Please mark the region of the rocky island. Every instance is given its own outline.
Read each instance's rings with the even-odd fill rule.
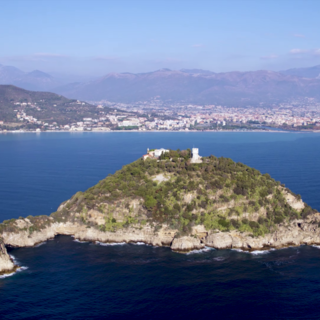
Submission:
[[[295,194],[273,179],[267,174],[262,174],[257,170],[227,158],[211,156],[207,157],[200,157],[197,149],[179,150],[151,149],[141,158],[102,180],[97,184],[84,192],[79,192],[59,206],[58,210],[49,216],[30,216],[23,218],[7,220],[0,224],[0,273],[9,273],[17,268],[7,252],[6,246],[19,247],[33,246],[59,235],[71,235],[82,241],[96,241],[105,243],[124,242],[143,242],[156,246],[170,246],[173,251],[186,252],[196,249],[201,249],[206,246],[218,249],[235,248],[243,250],[261,250],[306,244],[320,244],[320,214],[302,201],[300,196]]]

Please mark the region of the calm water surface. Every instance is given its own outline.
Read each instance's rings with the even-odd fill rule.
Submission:
[[[0,319],[127,319],[194,319],[211,318],[242,319],[320,319],[320,312],[317,305],[320,298],[320,250],[315,247],[290,248],[266,253],[249,254],[230,250],[212,250],[184,255],[171,252],[169,248],[158,248],[142,245],[131,245],[101,246],[90,243],[77,243],[70,237],[60,236],[38,247],[14,249],[9,250],[19,264],[28,268],[10,277],[0,279]],[[176,149],[199,147],[201,155],[213,155],[228,157],[254,167],[263,173],[267,172],[297,193],[311,206],[320,210],[320,168],[318,159],[320,155],[320,134],[280,133],[56,133],[26,134],[0,134],[0,220],[50,213],[56,210],[59,204],[80,190],[85,190],[124,165],[139,158],[148,148],[161,147]]]

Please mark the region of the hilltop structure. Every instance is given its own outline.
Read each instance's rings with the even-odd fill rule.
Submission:
[[[199,156],[199,149],[197,148],[192,148],[192,154],[191,163],[202,163],[202,158],[203,157]]]
[[[147,152],[147,154],[143,155],[142,158],[143,160],[150,159],[158,159],[162,154],[171,152],[170,151],[170,150],[162,148],[160,149],[151,149],[150,151],[148,147]],[[202,163],[202,158],[199,154],[199,149],[197,148],[192,148],[192,152],[191,163]]]
[[[148,153],[142,156],[143,160],[145,160],[149,158],[152,159],[158,159],[163,153],[167,153],[170,151],[167,149],[162,148],[160,149],[151,149],[150,151],[148,147],[147,152]]]

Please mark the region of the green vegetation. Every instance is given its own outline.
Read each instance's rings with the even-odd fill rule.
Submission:
[[[39,120],[45,121],[50,124],[55,122],[59,125],[63,125],[83,120],[83,118],[97,118],[101,110],[95,106],[87,103],[81,103],[73,99],[68,99],[60,95],[48,92],[37,92],[25,90],[11,85],[0,85],[0,119],[8,123],[17,122],[16,111],[13,110],[24,111],[28,116],[32,116]],[[103,110],[106,114],[115,109],[105,108]],[[2,125],[0,129],[13,129],[6,125]],[[18,105],[14,103],[24,103],[27,105]]]
[[[316,211],[307,206],[302,210],[295,210],[286,202],[285,195],[292,194],[298,202],[302,197],[293,193],[271,177],[241,163],[237,163],[227,158],[211,156],[203,158],[203,162],[199,164],[190,163],[191,151],[189,150],[173,150],[163,154],[159,160],[148,159],[144,161],[140,159],[125,166],[114,174],[107,177],[94,186],[83,192],[76,193],[72,198],[61,205],[51,216],[28,217],[33,227],[28,229],[30,233],[43,228],[53,222],[75,222],[104,231],[113,231],[130,226],[140,228],[148,223],[158,230],[165,224],[178,231],[180,235],[189,234],[193,225],[204,225],[207,230],[225,231],[236,230],[257,236],[262,235],[275,231],[279,224],[289,222],[295,219],[305,219]],[[3,222],[0,226],[0,232],[16,230],[15,219]]]
[[[113,175],[111,175],[83,193],[79,193],[72,198],[69,204],[71,211],[97,209],[102,203],[107,206],[124,203],[125,199],[140,199],[146,213],[135,217],[134,222],[139,223],[146,220],[157,225],[167,224],[174,229],[178,229],[182,235],[189,233],[193,225],[204,224],[207,229],[215,229],[223,231],[235,229],[245,232],[250,232],[255,236],[264,234],[274,230],[278,224],[298,218],[305,218],[314,211],[308,207],[301,212],[299,212],[288,205],[284,197],[284,192],[290,192],[273,179],[267,174],[262,175],[259,171],[240,163],[236,163],[227,158],[217,158],[213,156],[204,159],[202,164],[190,164],[191,150],[171,151],[162,155],[159,160],[138,160],[124,167]],[[104,230],[110,230],[133,223],[128,217],[126,223],[114,226],[109,217]],[[153,180],[154,176],[162,174],[171,178],[167,181],[160,183]]]

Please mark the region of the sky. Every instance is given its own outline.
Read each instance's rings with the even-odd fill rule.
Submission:
[[[0,0],[0,37],[1,41],[0,64],[14,66],[24,71],[40,70],[53,74],[70,74],[88,76],[101,76],[111,72],[148,72],[163,68],[176,70],[184,68],[191,69],[197,68],[217,72],[267,70],[277,71],[291,68],[308,67],[320,64],[320,0],[314,0],[146,0]]]

